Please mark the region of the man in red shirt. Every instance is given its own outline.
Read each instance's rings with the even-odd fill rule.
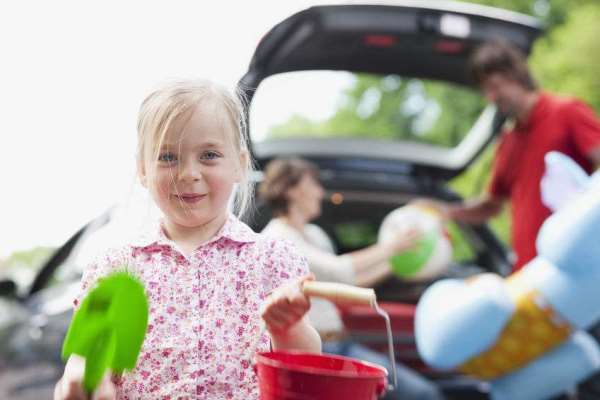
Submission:
[[[447,218],[472,223],[482,223],[499,213],[506,200],[510,201],[512,213],[512,242],[517,258],[512,271],[520,269],[536,255],[535,243],[539,228],[551,212],[541,201],[540,182],[545,171],[544,156],[550,151],[559,151],[572,158],[589,173],[600,164],[600,121],[589,107],[577,99],[559,97],[538,89],[528,69],[525,58],[519,50],[502,41],[495,41],[483,45],[475,51],[471,60],[472,75],[488,101],[494,103],[512,126],[502,133],[496,151],[492,176],[487,192],[480,197],[459,203],[426,202],[436,207]]]

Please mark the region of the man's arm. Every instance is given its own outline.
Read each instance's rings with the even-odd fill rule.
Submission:
[[[463,222],[475,224],[480,224],[497,215],[501,212],[504,201],[502,198],[493,197],[487,194],[479,198],[467,200],[461,203],[450,203],[448,207],[447,218]]]
[[[453,203],[434,200],[417,200],[415,204],[435,209],[445,219],[449,219],[472,224],[480,224],[497,215],[501,212],[504,203],[504,199],[499,197],[493,197],[488,194],[486,194],[481,197]]]

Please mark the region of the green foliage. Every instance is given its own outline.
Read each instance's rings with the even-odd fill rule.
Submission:
[[[580,7],[574,8],[568,16],[565,24],[557,27],[548,36],[537,43],[531,61],[532,68],[542,87],[549,90],[578,97],[587,102],[598,111],[600,107],[600,77],[598,73],[600,66],[600,23],[600,3],[591,3]]]
[[[453,260],[460,262],[465,262],[473,260],[475,255],[473,250],[468,243],[464,237],[462,232],[455,222],[449,222],[446,227],[452,246]]]
[[[282,124],[271,128],[267,134],[271,137],[307,136],[330,137],[374,137],[378,139],[401,140],[430,143],[445,147],[454,147],[462,140],[484,107],[483,98],[471,90],[445,83],[402,78],[394,75],[382,76],[366,74],[356,74],[354,84],[343,92],[338,102],[339,106],[332,117],[324,121],[314,121],[304,116],[295,115]]]
[[[485,105],[483,98],[478,94],[469,89],[451,85],[446,83],[429,81],[425,83],[426,92],[430,100],[436,104],[441,112],[433,127],[427,134],[427,142],[435,144],[440,146],[453,147],[457,146],[467,134],[475,121],[479,116]]]
[[[319,123],[302,116],[295,114],[288,119],[285,123],[271,127],[269,131],[269,137],[285,137],[301,135],[318,135],[322,130]]]
[[[18,251],[11,254],[7,259],[2,262],[0,270],[12,268],[19,268],[23,267],[28,268],[37,268],[51,256],[55,250],[55,248],[38,246],[32,249],[23,251]]]
[[[472,165],[460,175],[451,181],[449,185],[455,191],[465,198],[470,198],[479,195],[484,190],[489,178],[489,173],[492,167],[494,154],[495,150],[495,146],[489,146],[481,154],[473,165]]]
[[[535,0],[471,0],[467,2],[488,6],[505,9],[526,14],[535,14]],[[544,1],[539,2],[544,4]]]
[[[587,5],[596,3],[598,0],[471,0],[468,2],[500,8],[531,15],[540,18],[548,30],[552,30],[555,27],[562,24],[566,21],[568,16],[571,11]]]
[[[336,237],[342,246],[346,248],[355,249],[365,247],[371,245],[377,241],[377,227],[373,226],[369,221],[355,221],[351,222],[336,224],[334,228]]]
[[[490,173],[493,163],[493,158],[495,151],[495,146],[488,146],[471,166],[460,175],[449,182],[449,186],[456,192],[466,199],[478,196],[483,193],[490,179]],[[504,244],[510,244],[510,210],[508,206],[504,208],[501,214],[493,218],[490,222],[490,227]],[[456,254],[457,250],[457,246],[463,246],[460,242],[460,238],[454,239],[453,235],[453,241],[456,259],[462,259],[460,254]]]

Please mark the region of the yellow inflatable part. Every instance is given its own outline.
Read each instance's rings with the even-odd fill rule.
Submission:
[[[528,289],[519,278],[518,273],[505,280],[510,293],[516,305],[516,311],[504,328],[495,344],[486,351],[470,359],[459,368],[461,372],[481,379],[490,380],[509,373],[522,367],[560,344],[570,336],[572,329],[570,325],[560,317],[544,299],[538,291]]]

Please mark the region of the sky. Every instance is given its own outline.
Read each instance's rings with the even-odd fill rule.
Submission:
[[[58,246],[83,225],[103,212],[116,202],[128,198],[135,189],[135,126],[139,105],[146,94],[162,81],[175,78],[207,78],[233,88],[246,69],[255,48],[262,36],[275,24],[293,13],[320,2],[304,0],[267,1],[199,0],[140,1],[136,0],[91,2],[75,0],[0,2],[0,46],[3,60],[0,72],[0,91],[2,154],[0,161],[0,258],[38,246]]]

